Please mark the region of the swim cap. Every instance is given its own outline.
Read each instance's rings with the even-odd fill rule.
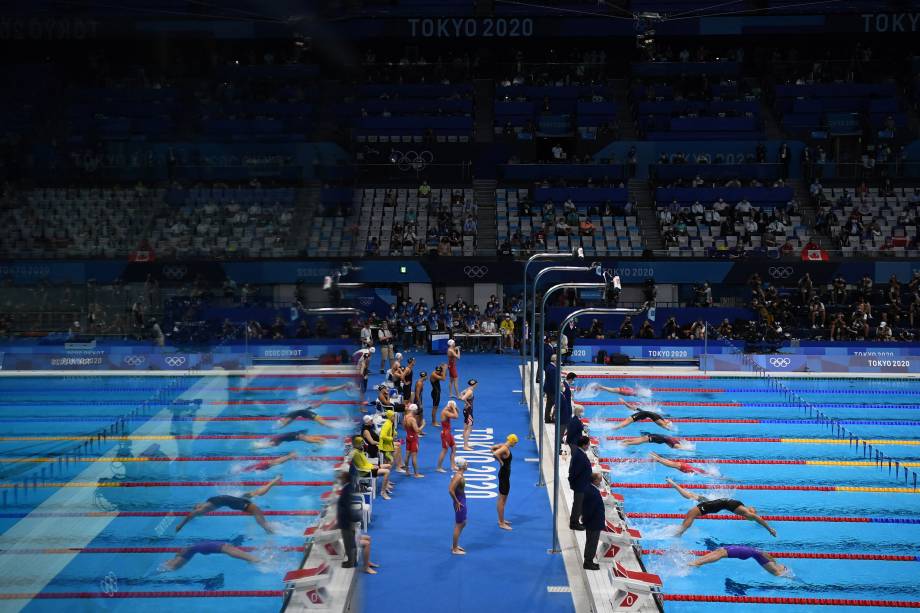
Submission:
[[[359,436],[354,436],[352,440],[354,446],[357,446],[363,443],[363,438]]]
[[[376,386],[376,388],[378,391],[387,389],[387,387],[385,384],[381,383]]]
[[[372,354],[375,353],[376,349],[376,347],[372,346],[369,348],[369,352]]]
[[[419,373],[419,377],[422,378],[423,378],[427,377],[427,373],[426,371],[422,371]]]
[[[393,410],[387,410],[385,413],[386,417],[389,418],[393,417],[395,413],[394,412]]]
[[[456,459],[455,464],[456,464],[458,468],[465,468],[467,465],[467,461],[464,457],[460,457]]]
[[[512,433],[513,434],[509,434],[506,438],[507,442],[512,443],[517,443],[519,439],[518,438],[516,434]]]
[[[478,383],[476,379],[472,379],[472,378],[468,380],[468,385],[471,386],[475,385]]]
[[[447,343],[449,347],[453,347],[455,345],[455,341],[453,339],[449,339]]]
[[[400,360],[403,358],[403,354],[401,353],[397,353],[395,357],[396,360]]]
[[[373,421],[373,416],[369,415],[364,415],[363,420],[364,424],[371,424]]]
[[[417,404],[413,404],[410,404],[407,408],[408,411],[412,412],[416,412],[418,411],[418,407]]]

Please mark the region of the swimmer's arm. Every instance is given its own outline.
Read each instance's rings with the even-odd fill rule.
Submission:
[[[748,518],[754,521],[766,529],[772,536],[776,537],[776,531],[762,518],[759,515],[749,512]]]
[[[319,435],[306,435],[302,438],[305,442],[316,443],[324,443],[325,441],[324,437]]]

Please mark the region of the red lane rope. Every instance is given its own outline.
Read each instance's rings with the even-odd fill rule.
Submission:
[[[579,378],[615,379],[651,380],[708,380],[713,377],[702,375],[650,375],[618,374],[606,374],[578,373]]]
[[[783,439],[778,437],[715,437],[675,437],[686,441],[707,442],[720,442],[759,443],[774,442],[778,443],[783,442]],[[619,436],[607,436],[606,440],[625,440],[637,437]],[[837,439],[828,439],[832,441]]]
[[[198,461],[268,461],[278,459],[284,456],[196,456],[162,457],[155,456],[151,457],[144,457],[141,461],[145,462]],[[299,456],[289,461],[333,461],[342,460],[341,456],[320,456]],[[137,461],[137,458],[126,458],[114,457],[110,459],[114,462],[127,460],[130,461]]]
[[[244,387],[228,387],[227,390],[233,392],[269,391],[296,391],[300,388],[296,386],[248,386]]]
[[[691,388],[669,387],[663,387],[659,388],[651,388],[651,391],[655,392],[678,393],[726,393],[728,390],[721,388]]]
[[[360,375],[356,374],[338,374],[328,373],[306,374],[267,374],[247,375],[253,379],[296,378],[333,378],[337,379],[360,378]]]
[[[862,554],[833,553],[813,552],[781,552],[765,552],[769,555],[776,558],[797,559],[824,559],[847,560],[895,561],[913,562],[918,560],[916,556],[902,555]],[[646,555],[662,555],[668,552],[662,549],[643,549],[642,553]],[[712,552],[708,550],[690,550],[694,555],[702,556]]]
[[[834,486],[814,486],[798,485],[794,486],[780,485],[770,485],[742,484],[732,483],[731,485],[725,484],[680,484],[683,489],[698,489],[702,490],[723,489],[729,489],[763,491],[810,491],[833,492],[837,491]],[[667,489],[672,486],[664,483],[610,483],[611,487],[626,489]]]
[[[209,422],[224,422],[247,421],[276,421],[281,418],[277,416],[240,416],[238,417],[197,417],[192,421]],[[329,420],[343,420],[348,419],[354,421],[356,421],[350,418],[339,416],[320,416],[324,421]],[[754,420],[755,424],[758,420]]]
[[[265,434],[239,434],[237,435],[181,435],[163,436],[167,439],[180,440],[256,440],[269,438],[273,435]],[[311,436],[315,436],[330,440],[342,438],[340,435],[323,435],[311,434]],[[113,437],[117,440],[121,437]],[[158,439],[149,439],[153,441]]]
[[[920,602],[911,601],[842,599],[774,597],[734,596],[686,594],[665,594],[661,595],[664,600],[679,601],[764,604],[807,605],[842,606],[871,607],[920,608]]]
[[[808,461],[791,459],[790,460],[776,459],[708,459],[694,458],[668,457],[667,459],[677,462],[688,463],[711,464],[757,464],[780,465],[806,465]],[[599,458],[599,462],[612,463],[630,463],[635,462],[650,463],[655,461],[647,458],[639,458],[635,459],[631,458],[612,457],[610,458]]]
[[[118,547],[84,548],[75,547],[71,548],[54,548],[30,549],[0,550],[4,554],[68,554],[72,553],[93,554],[144,554],[177,553],[186,549],[182,547]],[[287,552],[303,552],[306,548],[302,546],[282,546],[275,549]],[[245,546],[239,546],[236,548],[245,551],[256,551],[257,547]]]
[[[150,481],[148,482],[110,482],[104,487],[120,487],[124,488],[141,487],[172,487],[221,486],[231,487],[238,486],[247,486],[260,487],[270,483],[266,481],[213,481],[191,482],[167,481]],[[334,481],[282,481],[274,484],[277,486],[329,486],[334,485]]]
[[[738,402],[700,402],[678,401],[662,401],[654,403],[642,402],[637,403],[641,406],[649,406],[653,404],[660,406],[678,406],[695,407],[699,406],[706,407],[743,407],[745,404]],[[587,406],[624,406],[623,401],[579,401],[580,404]]]
[[[761,518],[770,521],[824,522],[851,523],[875,523],[872,518],[866,517],[828,516],[771,516],[765,515]],[[646,519],[682,519],[686,516],[681,513],[633,513],[631,512],[626,515],[631,518]],[[695,518],[698,520],[715,520],[744,521],[743,517],[735,515],[706,515]]]
[[[261,399],[257,400],[249,399],[244,400],[210,401],[207,404],[218,406],[245,405],[289,405],[294,403],[296,399]],[[323,400],[322,403],[325,404],[355,406],[363,405],[364,403],[359,401],[343,400]]]
[[[115,591],[110,593],[106,592],[52,592],[30,593],[16,593],[0,594],[0,600],[28,600],[33,599],[46,600],[79,599],[101,599],[164,598],[208,598],[267,597],[280,598],[285,593],[281,590],[209,590],[205,591],[141,591],[131,592]]]
[[[674,423],[703,423],[726,424],[759,424],[763,421],[759,419],[727,419],[705,418],[672,418],[668,420]],[[604,421],[611,422],[619,422],[624,420],[617,418],[605,418]],[[644,419],[634,423],[650,422],[653,420]]]

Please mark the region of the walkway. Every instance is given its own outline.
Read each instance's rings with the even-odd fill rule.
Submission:
[[[514,526],[513,532],[498,529],[495,507],[498,480],[468,481],[486,485],[486,498],[469,500],[469,522],[460,540],[468,555],[456,557],[449,552],[454,517],[447,490],[449,475],[433,472],[440,447],[438,431],[427,427],[428,435],[421,439],[420,467],[425,479],[408,479],[400,473],[396,480],[396,494],[391,501],[376,500],[372,527],[373,557],[382,566],[379,576],[362,576],[363,606],[365,610],[450,613],[455,612],[522,611],[569,612],[574,610],[561,555],[549,556],[551,513],[545,488],[537,488],[537,463],[524,460],[538,456],[534,442],[527,438],[527,408],[519,404],[518,356],[478,354],[463,356],[459,364],[461,392],[467,379],[477,378],[474,433],[480,440],[468,457],[487,454],[490,445],[504,439],[508,433],[515,432],[521,441],[513,450],[512,487],[505,516]],[[417,354],[416,372],[432,370],[441,357]],[[497,475],[496,463],[470,465],[490,467],[489,475]],[[564,592],[549,592],[547,586],[564,586]],[[442,406],[446,401],[446,382],[442,386]],[[454,433],[461,446],[460,428]],[[375,384],[381,377],[375,374],[370,383]],[[426,400],[430,403],[429,389],[426,384]],[[430,417],[430,404],[426,404],[425,413]],[[468,495],[475,491],[468,486]]]

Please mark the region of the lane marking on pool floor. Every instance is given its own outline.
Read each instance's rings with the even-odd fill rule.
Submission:
[[[788,491],[811,492],[866,492],[889,493],[907,493],[920,494],[920,489],[891,487],[848,486],[774,485],[748,484],[735,483],[727,484],[702,483],[684,484],[679,484],[683,489],[711,490],[739,490],[762,491]],[[625,489],[670,489],[671,485],[664,483],[637,483],[611,482],[610,487]]]
[[[83,520],[64,522],[59,520],[60,515],[45,515],[46,510],[66,508],[77,509],[94,508],[96,488],[66,488],[60,488],[28,513],[4,515],[20,520],[0,535],[0,550],[32,549],[36,538],[65,538],[75,546],[86,547],[120,515],[92,513],[73,515]],[[4,607],[4,611],[16,612],[27,606],[32,597],[45,598],[43,591],[49,583],[73,561],[77,554],[50,557],[38,555],[0,556],[0,576],[11,576],[26,573],[30,581],[25,585],[16,585],[29,597],[15,597],[16,602]],[[145,440],[176,441],[176,437],[159,435],[170,428],[169,421],[161,420],[139,424],[132,437],[109,437],[109,440]],[[188,399],[213,394],[223,386],[220,378],[205,378],[199,380],[178,397]],[[111,469],[103,463],[91,463],[72,479],[79,482],[97,482],[102,478],[111,478]],[[167,455],[180,455],[177,443],[163,445],[161,451]],[[218,416],[220,408],[203,406],[201,412],[205,415]],[[40,437],[34,440],[86,440],[79,437]],[[190,427],[199,434],[205,425],[196,423]],[[114,457],[116,452],[114,448],[102,457]],[[158,415],[164,417],[170,414],[164,407]],[[9,593],[5,588],[0,598],[9,598]],[[3,440],[16,440],[8,437]]]
[[[142,488],[165,487],[259,487],[269,485],[269,481],[190,481],[186,482],[180,481],[151,481],[147,482],[135,481],[122,481],[84,482],[80,481],[58,482],[43,482],[39,481],[30,488],[55,488],[94,487],[117,488]],[[335,481],[283,481],[275,483],[273,487],[288,487],[293,486],[310,487],[333,486]],[[9,489],[19,487],[23,487],[21,483],[6,483],[0,482],[0,489]]]
[[[783,465],[806,466],[836,466],[859,467],[878,467],[879,463],[872,461],[811,460],[783,459],[736,459],[692,458],[669,456],[665,459],[677,462],[696,464],[758,465]],[[607,457],[597,460],[603,463],[655,463],[655,460],[648,458]],[[920,462],[900,462],[901,467],[920,467]]]
[[[737,443],[776,443],[809,444],[848,445],[853,445],[853,441],[848,439],[795,438],[761,437],[695,437],[673,436],[671,437],[692,442],[714,442]],[[864,439],[859,442],[876,445],[897,445],[920,446],[920,440],[876,439]],[[605,440],[619,441],[637,438],[628,436],[607,436]]]
[[[768,555],[776,558],[795,559],[826,559],[860,561],[881,561],[904,562],[920,562],[920,556],[910,555],[893,555],[862,553],[813,552],[800,552],[766,551]],[[667,555],[670,551],[662,549],[642,549],[642,555]],[[691,553],[697,556],[702,556],[712,552],[710,550],[690,550]]]
[[[809,522],[860,523],[899,524],[905,524],[920,525],[920,517],[883,517],[861,516],[799,516],[761,515],[763,519],[770,521]],[[626,517],[636,519],[685,519],[685,513],[651,513],[627,512]],[[697,517],[696,520],[728,521],[748,521],[744,518],[736,515],[707,515]]]
[[[59,461],[63,463],[78,462],[103,462],[107,463],[120,462],[231,462],[243,461],[265,462],[279,459],[285,456],[180,456],[176,457],[158,456],[123,457],[116,456],[108,457],[74,457],[70,456],[46,457],[0,457],[0,463],[51,463]],[[341,461],[341,456],[298,455],[297,457],[287,460],[292,462]]]

